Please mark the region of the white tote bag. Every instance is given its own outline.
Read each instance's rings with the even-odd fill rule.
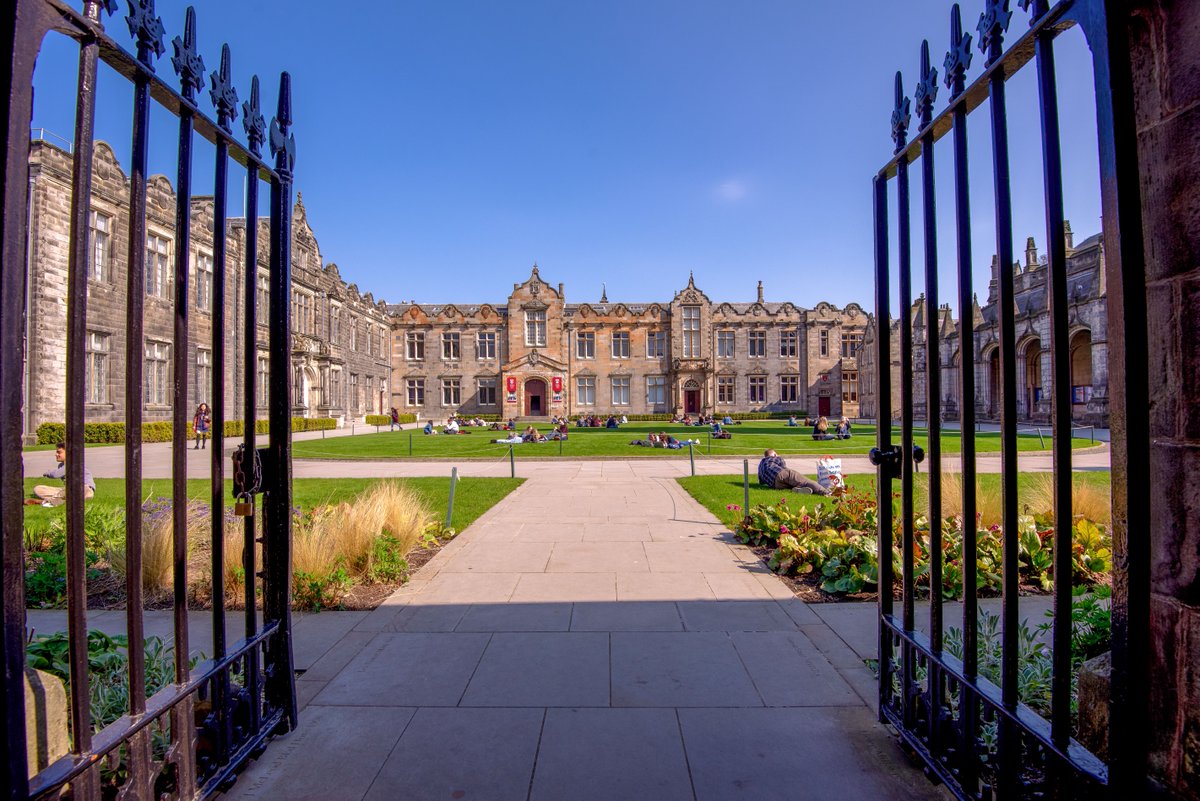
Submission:
[[[841,459],[826,456],[817,461],[817,469],[818,483],[823,487],[830,490],[843,486],[842,469]]]

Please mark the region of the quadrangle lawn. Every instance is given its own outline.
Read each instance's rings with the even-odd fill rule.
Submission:
[[[523,478],[460,478],[455,495],[455,504],[451,526],[460,532],[523,482]],[[293,505],[306,509],[322,505],[351,501],[369,487],[384,479],[366,478],[301,478],[293,480]],[[449,501],[450,477],[423,477],[386,479],[409,486],[423,499],[437,520],[444,521]],[[87,504],[100,504],[124,508],[125,479],[97,478],[97,493]],[[27,505],[24,519],[26,528],[39,529],[46,526],[56,516],[62,515],[62,509]],[[170,497],[172,487],[170,479],[153,479],[142,482],[142,500]],[[191,479],[187,489],[189,498],[209,502],[211,489],[209,479]],[[31,497],[33,485],[48,482],[43,478],[27,478],[24,486]],[[226,481],[226,504],[232,506],[232,481]]]
[[[632,422],[615,429],[572,427],[566,442],[523,443],[513,446],[516,459],[541,458],[638,457],[685,458],[688,452],[630,445],[631,440],[645,439],[650,432],[666,431],[681,441],[697,440],[696,455],[729,456],[760,455],[767,448],[773,448],[783,455],[865,454],[876,443],[874,426],[855,426],[852,440],[813,441],[810,428],[785,426],[784,421],[749,421],[728,427],[733,439],[712,440],[708,428],[649,422]],[[390,432],[298,441],[293,444],[293,457],[300,459],[350,460],[374,460],[447,458],[462,459],[506,459],[510,445],[491,443],[507,433],[483,428],[467,428],[468,434],[427,436],[419,430]],[[998,432],[984,432],[975,434],[978,453],[999,452],[1000,444]],[[1051,442],[1032,433],[1017,437],[1020,451],[1048,450]],[[950,431],[941,434],[943,454],[959,453],[961,445],[960,432]],[[924,429],[917,429],[914,438],[917,444],[926,448],[929,440]],[[1072,447],[1089,447],[1091,440],[1073,438]],[[898,441],[901,432],[896,427],[893,438]],[[550,426],[537,427],[548,435]]]

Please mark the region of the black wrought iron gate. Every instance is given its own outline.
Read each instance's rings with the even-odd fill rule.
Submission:
[[[291,492],[289,371],[292,179],[294,159],[289,75],[281,75],[277,114],[268,128],[260,112],[258,78],[252,78],[249,101],[240,104],[246,144],[235,139],[231,127],[239,112],[227,46],[222,50],[219,68],[208,75],[197,51],[195,14],[189,7],[182,37],[175,37],[172,64],[181,84],[178,91],[154,72],[163,53],[165,31],[151,0],[129,0],[126,20],[138,51],[130,55],[103,31],[102,18],[117,12],[117,0],[86,0],[81,14],[62,0],[10,0],[0,17],[4,54],[0,75],[7,99],[3,148],[3,260],[0,264],[0,528],[3,538],[3,688],[0,711],[4,723],[0,796],[6,799],[56,797],[68,790],[72,798],[190,799],[213,794],[274,733],[292,728],[297,720],[290,638]],[[133,96],[132,162],[129,178],[126,307],[125,445],[128,672],[128,714],[93,733],[89,694],[82,457],[67,460],[66,525],[72,751],[30,778],[27,773],[24,692],[25,637],[22,537],[23,471],[22,465],[23,341],[30,267],[26,250],[33,67],[45,37],[54,32],[78,42],[79,62],[68,263],[65,431],[68,454],[84,454],[85,350],[94,118],[99,61],[129,80]],[[173,311],[172,496],[174,567],[174,682],[148,698],[143,662],[142,513],[143,326],[146,271],[146,191],[150,103],[163,107],[179,120]],[[255,454],[257,277],[260,267],[257,217],[259,181],[270,183],[269,300],[269,446],[244,461],[245,513],[262,492],[261,515],[246,516],[244,527],[245,639],[227,643],[224,582],[225,423],[239,416],[224,403],[228,174],[230,159],[246,169],[244,447]],[[211,659],[189,667],[187,572],[188,548],[187,403],[192,142],[197,133],[216,145],[213,237],[211,510],[213,574]],[[200,109],[197,96],[208,78],[215,120]],[[268,135],[274,166],[259,154]],[[262,624],[255,614],[261,597]]]
[[[898,72],[891,124],[896,153],[874,178],[878,353],[878,444],[871,456],[878,466],[879,510],[880,715],[959,798],[1142,798],[1146,748],[1146,662],[1149,615],[1148,538],[1128,536],[1128,521],[1148,487],[1149,450],[1145,437],[1127,438],[1127,418],[1148,407],[1144,270],[1132,89],[1124,4],[1099,0],[1019,0],[1030,16],[1029,27],[1005,50],[1003,41],[1013,15],[1008,0],[987,0],[977,27],[985,70],[968,86],[965,75],[972,59],[972,36],[962,31],[959,7],[954,6],[943,80],[951,95],[946,109],[934,116],[939,77],[924,43],[912,110]],[[1051,332],[1054,487],[1054,576],[1071,576],[1072,480],[1070,368],[1063,197],[1054,54],[1055,37],[1077,24],[1093,53],[1107,284],[1114,563],[1112,685],[1108,765],[1071,739],[1071,581],[1057,581],[1054,590],[1052,709],[1048,721],[1018,701],[1017,387],[1012,218],[1005,96],[1005,82],[1032,61],[1037,70],[1041,116]],[[939,324],[926,324],[925,360],[928,421],[928,509],[914,509],[914,469],[924,456],[914,445],[913,343],[909,164],[921,160],[926,308],[940,308],[934,174],[935,142],[952,134],[957,251],[962,451],[963,659],[956,659],[944,648],[942,593],[931,591],[929,638],[915,630],[915,516],[942,521]],[[1000,686],[981,676],[977,660],[976,521],[975,383],[972,269],[974,262],[969,209],[967,116],[987,100],[990,112],[999,293],[1003,565]],[[892,441],[890,308],[899,306],[900,444]],[[944,550],[941,527],[933,521],[928,537],[929,587],[942,588]],[[889,193],[895,183],[898,293],[891,288]],[[899,536],[901,615],[895,616],[893,538]],[[899,522],[891,509],[892,480],[901,480]],[[907,130],[915,110],[919,129],[910,142]]]

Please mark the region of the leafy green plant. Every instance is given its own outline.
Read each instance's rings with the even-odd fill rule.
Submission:
[[[306,609],[317,612],[327,608],[335,608],[339,605],[353,585],[350,575],[344,567],[339,566],[325,574],[320,574],[296,570],[293,577],[293,605],[299,609]]]
[[[370,582],[399,582],[406,579],[409,567],[408,562],[404,557],[404,547],[402,542],[389,532],[384,532],[372,542],[371,560],[366,576]]]

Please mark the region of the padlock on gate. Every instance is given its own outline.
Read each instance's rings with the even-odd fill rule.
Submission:
[[[234,504],[234,512],[235,516],[244,517],[253,517],[255,508],[254,500],[252,495],[246,495],[239,498]]]

